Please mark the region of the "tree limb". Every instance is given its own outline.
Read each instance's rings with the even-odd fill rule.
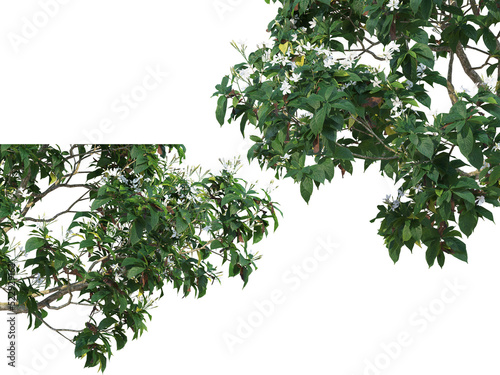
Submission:
[[[88,282],[81,281],[76,283],[55,288],[48,291],[41,292],[40,294],[48,294],[54,292],[52,294],[37,304],[37,308],[39,309],[47,308],[53,302],[57,300],[65,295],[74,291],[80,291],[84,289],[88,286]],[[18,314],[21,313],[28,313],[28,308],[24,305],[14,304],[14,305],[7,303],[0,303],[0,311],[11,311]]]

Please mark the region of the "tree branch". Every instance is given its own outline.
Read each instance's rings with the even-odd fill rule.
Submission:
[[[463,48],[462,44],[459,42],[456,49],[456,54],[459,59],[461,64],[464,71],[475,84],[479,87],[483,86],[484,88],[485,84],[479,75],[472,67],[469,60],[466,55]]]
[[[74,291],[80,291],[84,289],[88,286],[88,283],[81,281],[76,283],[59,287],[46,291],[42,291],[39,295],[54,293],[49,296],[37,304],[37,308],[39,309],[47,308],[53,302],[57,300],[65,295]],[[0,303],[0,311],[11,311],[15,313],[28,313],[28,308],[24,305],[18,305],[17,303],[13,305],[9,305],[8,303]]]
[[[453,70],[454,54],[455,53],[451,52],[450,55],[448,70],[447,82],[447,86],[448,94],[453,105],[458,101],[458,99],[452,81]]]

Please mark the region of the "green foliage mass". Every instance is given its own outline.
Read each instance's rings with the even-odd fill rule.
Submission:
[[[270,40],[248,54],[245,46],[232,45],[242,54],[244,61],[236,65],[216,88],[217,103],[216,118],[221,125],[238,121],[243,136],[251,127],[253,145],[248,151],[248,158],[256,160],[263,167],[274,169],[278,178],[291,178],[300,185],[300,194],[308,203],[315,188],[333,179],[335,170],[352,174],[354,161],[362,162],[365,168],[378,164],[381,173],[393,179],[399,190],[397,198],[387,197],[375,220],[380,220],[379,234],[383,237],[391,258],[396,263],[403,245],[411,250],[416,246],[427,248],[425,256],[430,267],[437,261],[442,268],[446,253],[467,262],[466,246],[460,237],[471,235],[480,219],[494,220],[489,207],[499,205],[500,153],[499,58],[498,24],[500,20],[500,7],[497,1],[389,0],[281,0],[278,14],[269,24]],[[437,89],[450,105],[437,103],[438,113],[430,115],[431,97]],[[464,82],[470,80],[473,90],[457,90],[453,83],[457,80]]]
[[[208,285],[220,280],[217,263],[228,265],[228,276],[240,276],[245,286],[255,267],[256,256],[250,251],[249,246],[260,241],[268,232],[270,224],[274,231],[278,224],[276,215],[279,211],[266,191],[259,192],[243,180],[235,177],[234,165],[229,165],[219,174],[201,174],[197,168],[183,167],[184,147],[179,145],[75,145],[64,148],[46,145],[1,145],[0,154],[0,285],[16,303],[10,309],[27,314],[34,329],[49,321],[50,309],[63,307],[72,308],[72,304],[88,306],[88,320],[70,341],[75,345],[75,356],[86,358],[85,367],[98,366],[103,372],[115,344],[118,351],[126,344],[128,330],[136,340],[146,328],[146,318],[152,318],[148,311],[156,300],[163,296],[165,287],[173,287],[185,297],[193,292],[198,298],[205,295]],[[33,207],[64,189],[79,189],[79,198],[51,218],[30,217]],[[63,215],[72,218],[62,239],[51,230],[51,224]],[[30,229],[30,234],[20,247],[12,241],[13,235],[24,227]]]

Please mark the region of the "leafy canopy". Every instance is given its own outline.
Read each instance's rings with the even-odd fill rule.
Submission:
[[[248,158],[257,160],[262,167],[275,169],[277,177],[291,178],[300,185],[300,194],[308,203],[315,188],[333,179],[335,170],[352,173],[354,161],[362,162],[366,168],[374,164],[399,186],[397,197],[387,196],[375,220],[381,220],[379,234],[383,237],[391,258],[397,263],[402,248],[426,247],[426,260],[430,267],[437,261],[442,268],[446,253],[467,262],[466,246],[460,237],[471,235],[480,219],[494,220],[488,207],[498,206],[500,194],[499,75],[500,44],[498,40],[498,24],[500,20],[500,6],[497,1],[427,0],[280,0],[281,6],[274,20],[269,23],[270,39],[248,54],[246,46],[232,45],[243,55],[244,61],[234,66],[216,87],[217,104],[216,117],[220,125],[238,121],[243,136],[251,129],[253,145],[248,151]],[[449,104],[437,103],[435,115],[430,114],[431,96],[449,96]],[[472,90],[455,88],[457,68],[460,82],[470,81]]]
[[[0,286],[9,294],[9,303],[0,303],[0,310],[11,310],[28,315],[31,324],[35,329],[44,324],[62,334],[67,334],[61,327],[54,327],[49,316],[50,310],[79,305],[88,307],[88,320],[70,340],[75,346],[75,356],[86,357],[85,367],[98,366],[103,371],[115,345],[119,351],[128,341],[127,330],[131,331],[135,340],[146,330],[146,318],[152,318],[148,311],[169,284],[185,297],[193,291],[198,298],[205,295],[208,285],[221,279],[216,263],[227,264],[229,276],[240,276],[245,286],[255,267],[256,256],[248,248],[266,236],[272,221],[274,231],[278,224],[276,214],[279,210],[266,191],[259,192],[243,180],[234,176],[236,165],[227,164],[220,174],[200,174],[198,168],[186,168],[181,164],[185,150],[183,146],[127,145],[75,145],[64,148],[46,145],[2,145],[0,152]],[[65,209],[49,218],[31,218],[30,213],[41,202],[66,189],[76,190],[78,198]],[[62,214],[72,218],[62,238],[53,231],[52,225]],[[24,229],[29,229],[28,239],[19,246],[13,240],[13,235]]]

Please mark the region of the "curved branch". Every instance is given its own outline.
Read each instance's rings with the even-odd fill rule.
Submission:
[[[479,75],[472,67],[469,60],[466,55],[464,50],[462,44],[459,42],[456,49],[456,54],[459,59],[461,64],[464,71],[469,77],[478,87],[483,86],[484,88],[485,84]]]
[[[59,287],[46,291],[41,292],[40,295],[54,293],[49,296],[37,304],[37,308],[40,309],[47,308],[53,302],[57,300],[65,295],[74,291],[80,291],[84,289],[88,286],[88,282],[81,281],[76,283]],[[22,313],[28,313],[28,308],[24,305],[18,305],[17,303],[13,305],[8,303],[0,303],[0,311],[11,311],[17,314]]]

